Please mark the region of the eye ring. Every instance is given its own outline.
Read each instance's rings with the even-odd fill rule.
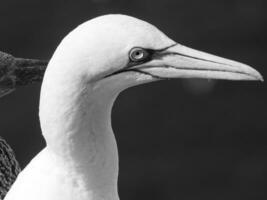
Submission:
[[[129,56],[130,60],[134,62],[139,62],[144,60],[147,59],[148,55],[149,57],[149,53],[144,49],[139,47],[135,47],[130,51]]]

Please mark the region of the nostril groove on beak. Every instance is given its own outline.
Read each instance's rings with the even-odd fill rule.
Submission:
[[[201,58],[197,57],[191,56],[184,54],[176,52],[166,51],[166,52],[155,54],[154,59],[160,59],[160,60],[164,58],[166,56],[176,55],[184,57],[193,59],[207,62],[218,64],[222,65],[226,65],[230,66],[235,67],[233,66],[232,65],[219,62],[214,61]]]

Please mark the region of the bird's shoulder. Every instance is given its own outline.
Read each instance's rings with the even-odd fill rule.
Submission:
[[[75,182],[71,179],[71,175],[58,161],[54,159],[50,152],[46,148],[37,155],[31,161],[19,175],[16,181],[13,185],[7,194],[5,200],[22,200],[20,199],[34,200],[38,199],[39,200],[71,200],[75,199],[84,200],[90,200],[90,198],[82,198],[77,189],[75,189]]]

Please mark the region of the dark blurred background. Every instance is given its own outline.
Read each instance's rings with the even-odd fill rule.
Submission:
[[[267,199],[267,83],[194,80],[173,80],[175,81],[157,82],[125,90],[116,101],[113,111],[113,126],[119,146],[120,162],[119,190],[121,199],[133,200],[138,199],[168,200],[185,199],[217,199]],[[0,49],[19,57],[49,59],[52,55],[54,50],[64,36],[79,24],[94,17],[108,13],[121,13],[135,16],[154,24],[174,40],[188,46],[249,64],[258,70],[267,78],[266,58],[267,54],[267,0],[203,0],[199,1],[187,0],[76,0],[0,0]],[[38,117],[38,107],[40,84],[21,88],[0,100],[0,133],[14,149],[23,168],[45,145],[41,132]]]

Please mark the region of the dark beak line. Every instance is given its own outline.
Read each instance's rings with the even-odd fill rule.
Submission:
[[[219,64],[225,65],[227,64],[222,63],[209,60],[200,58],[187,55],[175,52],[166,52],[162,54],[161,55],[160,59],[163,57],[171,55],[177,55],[185,57],[194,59],[208,62]]]
[[[170,48],[178,45],[178,43],[175,43],[171,45],[161,49],[155,50],[158,52],[163,52],[169,49]]]
[[[204,61],[213,63],[217,64],[226,65],[225,63],[222,63],[214,61],[209,60],[196,57],[187,55],[185,54],[169,51],[166,51],[170,48],[178,45],[180,44],[175,43],[177,44],[174,44],[170,46],[160,50],[157,51],[160,52],[164,52],[162,53],[156,53],[153,58],[156,59],[161,59],[166,56],[175,55],[177,55],[185,57],[194,59]],[[229,65],[228,63],[227,65]]]
[[[239,74],[243,74],[249,76],[251,76],[251,74],[246,73],[238,71],[230,70],[225,70],[213,69],[197,68],[180,67],[176,67],[169,65],[162,65],[164,66],[156,67],[154,68],[163,68],[161,67],[170,68],[184,70],[201,71],[205,71],[222,72],[229,72]],[[136,71],[140,73],[142,72],[142,73],[150,75],[156,78],[165,79],[172,79],[170,78],[166,78],[153,75],[147,72],[142,71],[141,69],[149,68],[151,67],[142,67],[144,68],[139,68],[139,70],[126,70],[129,71]]]

